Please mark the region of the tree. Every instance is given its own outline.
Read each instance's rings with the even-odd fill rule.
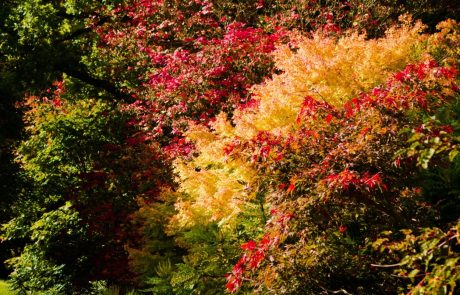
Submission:
[[[313,38],[299,37],[294,50],[286,46],[278,49],[275,58],[282,73],[253,89],[255,101],[251,107],[235,112],[231,123],[224,114],[214,122],[211,129],[198,125],[189,131],[188,138],[196,144],[197,152],[193,158],[177,162],[175,166],[180,176],[180,186],[175,207],[178,212],[173,218],[171,226],[180,242],[195,225],[212,227],[216,225],[236,235],[240,232],[231,225],[240,223],[239,215],[262,194],[261,213],[270,211],[264,233],[257,233],[241,246],[242,254],[227,278],[227,290],[234,292],[241,288],[258,293],[315,294],[332,292],[373,293],[387,294],[406,288],[407,279],[412,277],[414,290],[421,288],[419,282],[431,282],[423,290],[445,289],[454,292],[455,282],[457,263],[455,224],[459,213],[450,202],[457,202],[456,186],[451,180],[456,179],[457,163],[455,141],[458,97],[457,75],[456,26],[453,22],[440,26],[444,30],[428,38],[419,34],[421,27],[393,29],[388,32],[386,38],[371,41],[354,34],[336,39],[316,34]],[[371,243],[384,230],[396,231],[406,229],[407,240],[394,245],[390,240],[383,248],[401,251],[400,256],[382,255],[372,250]],[[446,169],[446,181],[427,174],[416,165],[438,153],[443,155],[436,169]],[[409,231],[435,224],[437,220],[443,220],[442,227],[448,234],[432,228],[417,237]],[[392,259],[405,262],[394,265],[402,268],[396,278],[378,266],[391,264]],[[436,259],[428,255],[439,245],[448,245],[451,252],[437,252]],[[427,187],[428,179],[437,180],[437,193]],[[450,190],[452,197],[445,206],[439,203]],[[430,270],[442,277],[437,284]],[[418,244],[424,252],[413,254]],[[410,138],[404,130],[415,130]],[[454,162],[450,163],[445,154],[450,154]],[[362,56],[360,64],[353,54]],[[401,157],[408,147],[408,157]],[[437,233],[431,240],[427,238],[433,232]],[[183,263],[193,265],[190,258]],[[393,59],[385,58],[386,54],[392,54]],[[434,118],[444,118],[428,124]],[[395,55],[394,45],[399,49]]]
[[[270,218],[266,211],[267,194],[271,188],[266,182],[257,184],[261,191],[251,191],[252,200],[234,208],[222,200],[215,203],[205,200],[213,213],[205,218],[195,211],[200,222],[181,224],[188,205],[196,201],[194,194],[177,194],[176,190],[191,187],[184,178],[176,181],[171,163],[176,158],[193,159],[199,146],[185,139],[184,134],[209,135],[209,129],[222,111],[231,119],[257,106],[250,88],[279,73],[275,67],[272,52],[280,45],[295,48],[297,39],[289,30],[298,29],[312,36],[324,35],[334,40],[350,31],[367,32],[369,38],[381,36],[401,12],[410,10],[423,17],[436,18],[445,7],[430,4],[429,9],[405,2],[393,9],[393,2],[357,1],[313,1],[287,0],[250,2],[216,0],[206,1],[77,1],[11,0],[2,2],[0,32],[3,38],[1,45],[1,94],[8,98],[4,108],[10,112],[23,95],[30,98],[24,115],[27,131],[16,150],[23,180],[22,189],[7,193],[16,195],[1,206],[15,208],[7,225],[7,237],[28,245],[15,253],[23,253],[13,263],[16,288],[37,291],[41,285],[50,292],[57,292],[52,284],[39,283],[50,278],[74,293],[90,288],[89,282],[101,280],[119,284],[133,284],[134,275],[128,270],[127,246],[135,259],[131,265],[140,275],[138,283],[166,292],[188,292],[192,290],[216,290],[224,281],[224,268],[216,268],[216,261],[230,267],[238,255],[238,244],[261,235],[265,221]],[[227,201],[247,186],[258,171],[243,161],[224,171],[218,171],[228,155],[211,154],[221,161],[217,167],[200,165],[189,170],[214,171],[213,179],[247,170],[247,176],[232,182],[219,181],[223,189],[208,182],[203,191],[215,190]],[[403,45],[402,53],[388,69],[380,67],[388,55],[377,59],[375,70],[367,68],[356,74],[363,77],[354,89],[346,89],[346,85],[336,85],[343,93],[330,91],[338,105],[341,95],[355,95],[379,82],[390,73],[410,60]],[[71,242],[84,248],[77,256],[51,255],[49,249],[58,249],[52,237],[59,237],[58,231],[68,227],[74,234]],[[277,144],[278,139],[264,133],[251,144],[260,148],[262,158],[271,153],[269,144]],[[28,258],[41,262],[43,272],[28,273]],[[229,215],[233,225],[242,222],[241,226],[225,226],[215,221],[208,223],[207,218],[219,219]],[[47,229],[40,221],[47,217],[56,219],[56,231]],[[35,284],[28,284],[22,279],[28,275],[36,279]],[[49,232],[50,238],[44,243],[36,238]],[[352,60],[343,59],[347,70],[354,67]],[[324,71],[317,73],[332,81],[335,77]],[[70,270],[68,266],[78,260],[78,269]],[[372,44],[362,35],[359,44]],[[92,253],[86,249],[88,244],[97,245]],[[152,265],[145,267],[144,257],[151,259]],[[411,44],[411,38],[398,40],[403,44]],[[9,148],[7,162],[11,161],[13,148]],[[291,119],[298,113],[286,109]],[[341,68],[338,64],[334,73],[340,75]],[[171,218],[172,222],[169,226],[161,223]],[[17,165],[8,175],[16,175]],[[19,127],[18,116],[11,116]],[[234,146],[230,144],[226,149],[229,154]],[[17,137],[14,131],[5,136]],[[131,229],[135,224],[140,234]],[[459,11],[454,4],[450,11]],[[200,254],[206,257],[201,264]],[[261,118],[252,117],[256,123]],[[251,242],[246,248],[254,248]]]

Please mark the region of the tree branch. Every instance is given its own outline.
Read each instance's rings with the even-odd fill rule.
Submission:
[[[64,73],[85,83],[104,90],[116,97],[118,97],[126,102],[132,102],[133,98],[128,94],[123,92],[119,89],[113,84],[108,81],[96,78],[92,76],[88,73],[80,70],[74,67],[69,66],[65,66],[61,64],[62,65],[56,65],[55,69]]]
[[[57,44],[71,40],[77,37],[90,32],[92,31],[92,29],[87,27],[85,28],[77,29],[68,35],[58,39],[54,42],[52,43]]]
[[[85,27],[83,28],[77,29],[69,34],[69,35],[61,37],[54,42],[54,44],[58,44],[72,39],[87,33],[89,33],[93,31],[93,28],[89,27]],[[110,19],[107,17],[103,17],[99,19],[99,21],[94,25],[98,26],[102,25],[108,21]]]

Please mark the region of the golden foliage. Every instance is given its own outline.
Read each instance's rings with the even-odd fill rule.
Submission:
[[[176,204],[177,215],[173,217],[173,227],[190,226],[199,222],[215,221],[230,225],[232,218],[240,212],[244,203],[253,197],[258,185],[258,175],[248,159],[225,155],[224,148],[236,140],[243,142],[250,140],[261,131],[268,131],[274,134],[285,134],[289,131],[298,127],[296,120],[306,95],[339,107],[348,100],[386,80],[393,72],[403,69],[407,64],[418,59],[417,48],[422,46],[425,37],[421,34],[423,27],[419,22],[412,26],[404,25],[390,29],[384,38],[367,41],[366,36],[352,33],[337,39],[325,36],[318,33],[309,38],[293,33],[297,49],[294,50],[287,45],[279,47],[274,56],[277,66],[282,72],[264,83],[253,88],[254,97],[258,102],[258,107],[234,111],[234,128],[225,114],[218,116],[211,130],[203,126],[192,125],[186,137],[196,144],[198,155],[190,160],[176,160],[175,168],[180,186],[180,195]]]
[[[254,186],[257,178],[256,171],[246,162],[241,159],[230,159],[224,152],[224,148],[233,138],[233,128],[228,122],[226,115],[221,114],[213,125],[214,131],[210,131],[206,127],[197,125],[191,127],[187,135],[189,139],[193,141],[200,152],[192,161],[176,160],[175,169],[179,179],[181,193],[175,206],[178,213],[173,219],[173,223],[177,226],[190,226],[197,222],[216,221],[225,223],[241,211],[241,205],[253,197],[252,191],[248,189]]]
[[[453,20],[447,20],[436,25],[439,32],[430,36],[429,41],[429,48],[433,55],[437,55],[439,60],[440,60],[445,64],[458,65],[460,57],[460,24]]]
[[[237,135],[244,138],[249,138],[255,135],[259,130],[282,131],[287,131],[295,126],[295,119],[299,112],[301,104],[306,96],[311,96],[316,99],[326,101],[330,104],[339,107],[352,98],[382,83],[394,72],[403,68],[409,63],[416,61],[417,57],[417,47],[421,47],[424,36],[420,34],[423,28],[420,22],[411,27],[406,25],[388,30],[384,38],[371,40],[367,40],[365,35],[361,35],[354,33],[335,39],[316,33],[311,37],[296,36],[297,50],[293,50],[287,45],[279,47],[275,54],[276,65],[283,73],[275,76],[270,80],[261,85],[255,86],[253,90],[255,98],[259,101],[258,110],[252,113],[238,113],[235,117]]]

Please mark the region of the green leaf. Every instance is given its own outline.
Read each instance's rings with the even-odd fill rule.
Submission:
[[[413,279],[420,271],[419,269],[415,269],[411,271],[408,275],[409,278]]]
[[[456,149],[452,150],[449,154],[449,159],[452,163],[453,162],[455,158],[456,158],[459,153],[460,152]]]

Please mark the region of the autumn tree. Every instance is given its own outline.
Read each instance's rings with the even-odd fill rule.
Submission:
[[[420,25],[389,30],[385,38],[370,41],[356,34],[335,39],[318,34],[311,37],[298,37],[295,50],[283,45],[275,53],[276,66],[283,71],[263,84],[253,88],[254,103],[234,113],[232,120],[221,114],[210,129],[196,124],[188,133],[187,138],[196,144],[197,152],[193,158],[176,161],[180,188],[176,195],[176,214],[171,220],[170,231],[182,243],[186,242],[192,254],[199,255],[199,244],[195,244],[194,234],[216,227],[228,237],[242,238],[249,233],[254,236],[240,246],[243,253],[227,277],[227,289],[232,292],[239,290],[263,293],[310,294],[341,292],[386,294],[400,290],[422,290],[429,292],[443,288],[452,294],[456,286],[458,261],[456,225],[458,219],[456,174],[458,163],[456,137],[458,94],[457,77],[458,54],[455,49],[458,41],[458,25],[452,21],[440,25],[441,32],[431,36],[420,35]],[[252,220],[258,220],[252,230],[241,230],[240,224],[248,225],[250,207],[260,209],[252,214]],[[182,263],[200,272],[193,259],[187,257]],[[220,259],[221,264],[228,262],[217,252],[211,259]],[[406,238],[396,243],[389,238],[402,239],[398,232],[403,232]],[[447,177],[443,179],[433,176],[441,171]],[[399,275],[394,278],[390,272],[393,267]],[[431,180],[437,183],[435,191]]]
[[[76,293],[89,292],[96,281],[123,285],[138,284],[158,292],[188,294],[194,290],[223,292],[224,276],[241,255],[240,244],[249,252],[256,249],[255,239],[271,231],[283,231],[293,219],[289,212],[275,211],[270,215],[267,205],[277,203],[269,198],[276,187],[292,196],[298,193],[295,172],[308,166],[299,154],[306,145],[300,138],[315,135],[298,132],[315,103],[306,99],[306,93],[317,99],[324,98],[332,110],[327,119],[336,128],[334,116],[350,98],[359,96],[387,80],[393,72],[402,70],[406,64],[421,61],[425,46],[417,29],[403,31],[392,29],[385,39],[366,41],[370,38],[381,37],[402,12],[410,12],[433,25],[445,13],[456,16],[459,4],[449,2],[395,1],[314,1],[286,0],[260,1],[227,1],[221,0],[169,1],[82,1],[8,0],[1,3],[0,79],[1,111],[8,114],[2,124],[12,128],[1,136],[17,142],[21,115],[26,129],[16,148],[11,147],[11,140],[2,145],[2,159],[11,164],[13,149],[19,165],[2,172],[3,184],[13,179],[8,198],[2,198],[2,208],[10,208],[2,238],[21,245],[10,262],[13,267],[13,284],[17,290]],[[303,54],[318,58],[291,80],[293,90],[303,94],[287,95],[280,85],[267,83],[263,101],[251,89],[255,85],[289,76],[291,61],[295,67],[304,62]],[[284,137],[272,130],[285,131],[293,126],[292,161],[299,166],[283,165]],[[379,183],[380,174],[375,171],[353,171],[344,162],[342,171],[350,178],[360,177],[371,183]],[[255,165],[268,159],[278,162],[282,183],[273,184],[271,180],[260,179],[272,166]],[[442,41],[436,59],[440,62],[442,54],[452,51],[452,45]],[[268,233],[260,247],[267,247],[272,236]],[[72,256],[62,252],[63,246],[75,250]],[[287,99],[281,103],[268,97],[276,95]],[[290,30],[297,30],[309,37],[301,37]],[[356,64],[362,58],[369,66]],[[242,130],[235,138],[234,128]],[[241,284],[228,280],[236,288]],[[18,178],[25,183],[16,185]]]

